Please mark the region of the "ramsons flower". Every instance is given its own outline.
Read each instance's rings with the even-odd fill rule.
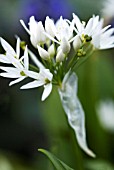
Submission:
[[[0,38],[1,43],[3,48],[4,48],[6,54],[4,55],[5,54],[0,54],[0,62],[4,63],[8,63],[8,64],[12,63],[11,57],[9,56],[12,56],[18,59],[19,59],[20,55],[20,40],[21,39],[17,38],[16,47],[16,51],[13,49],[11,45],[2,38]]]
[[[28,60],[28,56],[27,45],[24,52],[24,54],[20,59],[16,58],[10,54],[8,55],[10,63],[14,64],[13,65],[12,67],[5,67],[1,66],[0,69],[2,70],[7,72],[4,72],[0,74],[2,77],[12,78],[16,78],[16,80],[10,82],[9,86],[10,84],[10,86],[23,80],[27,77],[26,72],[28,71],[29,65]],[[11,51],[7,52],[10,53],[10,52]],[[5,55],[4,57],[6,57]]]
[[[22,86],[21,89],[27,89],[34,88],[42,86],[44,86],[44,89],[42,97],[42,101],[44,101],[50,94],[52,90],[52,82],[53,74],[47,69],[42,69],[44,70],[40,70],[40,72],[34,75],[35,80],[27,84]]]
[[[31,16],[30,19],[29,24],[28,22],[29,28],[30,29],[27,28],[23,20],[20,20],[21,23],[27,32],[29,33],[31,42],[34,47],[37,48],[37,45],[42,44],[44,44],[46,40],[46,36],[44,34],[44,29],[43,25],[41,21],[37,22],[34,17],[35,16]]]
[[[110,28],[110,25],[107,26],[103,28],[103,19],[99,19],[99,16],[94,16],[88,20],[87,25],[85,22],[81,22],[79,18],[74,14],[73,13],[74,22],[76,27],[75,28],[76,33],[80,36],[82,43],[89,42],[91,42],[93,45],[95,49],[106,49],[113,48],[114,46],[114,36],[112,35],[114,31],[114,28]]]

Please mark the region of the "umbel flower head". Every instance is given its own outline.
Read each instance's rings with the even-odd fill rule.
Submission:
[[[1,64],[5,64],[5,66],[1,66],[0,69],[4,71],[0,75],[1,76],[16,79],[13,81],[11,81],[9,85],[12,85],[21,81],[28,77],[31,78],[31,82],[25,84],[20,88],[23,89],[36,88],[41,86],[45,87],[42,96],[42,101],[46,99],[50,94],[52,90],[52,86],[54,85],[58,86],[59,90],[60,97],[70,125],[74,130],[79,144],[82,149],[91,156],[96,156],[88,148],[86,141],[84,112],[76,93],[77,93],[77,78],[73,72],[73,69],[78,67],[84,61],[96,50],[107,49],[114,47],[114,37],[113,35],[114,29],[109,25],[103,28],[103,19],[100,19],[99,16],[92,16],[87,23],[78,19],[80,18],[73,13],[73,18],[70,22],[68,19],[65,19],[61,16],[56,22],[47,15],[44,26],[42,21],[36,21],[34,16],[31,16],[27,27],[23,20],[19,20],[29,35],[31,43],[35,48],[38,55],[37,57],[18,37],[17,40],[16,50],[13,49],[9,43],[2,38],[0,40],[3,48],[6,54],[0,54],[0,60]],[[20,46],[24,51],[24,55],[20,56]],[[35,65],[29,64],[29,57],[32,59]]]

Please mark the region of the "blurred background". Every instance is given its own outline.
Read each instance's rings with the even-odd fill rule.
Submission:
[[[40,101],[43,88],[27,90],[20,90],[21,83],[9,88],[8,84],[10,80],[0,77],[0,170],[49,170],[54,169],[49,165],[49,161],[42,154],[37,151],[38,148],[43,148],[49,150],[53,153],[60,159],[73,168],[77,170],[114,170],[114,49],[105,51],[95,52],[93,56],[76,71],[79,78],[79,88],[78,95],[85,111],[86,123],[87,139],[89,146],[97,155],[96,159],[92,159],[85,154],[78,146],[76,142],[74,132],[69,126],[64,112],[62,108],[56,88],[54,88],[52,93],[44,103]],[[104,12],[111,8],[103,10],[105,5],[105,9],[109,5],[104,3],[106,0],[50,0],[7,0],[3,1],[0,1],[0,36],[7,40],[15,48],[15,36],[17,35],[28,43],[30,48],[32,48],[29,41],[29,37],[18,20],[23,19],[27,25],[30,15],[34,15],[36,19],[44,21],[47,15],[57,20],[61,15],[65,18],[71,19],[73,12],[79,16],[83,20],[87,21],[93,14],[105,17],[105,23],[114,25],[114,4],[111,12]],[[3,49],[0,46],[1,53]]]

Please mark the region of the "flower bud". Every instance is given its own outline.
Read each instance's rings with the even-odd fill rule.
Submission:
[[[60,49],[57,54],[56,58],[56,62],[62,62],[64,60],[65,56],[65,55],[62,51],[61,49]]]
[[[39,46],[37,46],[40,57],[45,60],[49,60],[50,58],[50,56],[48,52],[44,49]]]
[[[45,22],[45,29],[48,34],[53,37],[56,35],[54,33],[55,27],[53,20],[51,19],[47,16]]]
[[[69,53],[70,49],[70,44],[68,40],[64,37],[63,36],[61,43],[61,48],[63,53],[65,54]]]
[[[81,46],[82,42],[81,43],[80,37],[81,36],[77,35],[73,42],[73,47],[76,53],[77,51]]]
[[[55,48],[53,44],[48,48],[48,52],[51,58],[54,57],[55,53]]]

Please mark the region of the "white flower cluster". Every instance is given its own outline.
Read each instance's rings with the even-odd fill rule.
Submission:
[[[18,37],[17,39],[16,52],[2,37],[0,40],[1,44],[5,51],[5,54],[0,54],[0,63],[10,64],[10,67],[4,66],[6,67],[1,66],[0,69],[6,72],[0,74],[1,76],[11,78],[15,78],[17,80],[11,81],[9,85],[12,85],[21,81],[27,77],[33,78],[33,81],[29,83],[22,86],[21,89],[35,88],[40,86],[44,86],[44,91],[42,96],[42,100],[44,100],[48,97],[52,90],[52,84],[59,85],[57,86],[61,87],[63,78],[68,71],[73,69],[76,64],[83,58],[88,58],[86,57],[92,53],[96,49],[106,49],[114,47],[114,37],[113,35],[114,29],[112,28],[109,29],[110,25],[103,28],[103,19],[99,19],[99,16],[95,16],[91,17],[87,23],[81,22],[79,18],[74,13],[72,21],[65,19],[61,16],[59,20],[55,24],[52,18],[51,20],[47,15],[45,22],[45,26],[44,27],[41,21],[37,22],[34,17],[35,16],[30,17],[30,20],[28,24],[30,28],[27,28],[23,20],[20,20],[21,23],[30,36],[30,40],[32,44],[38,51],[40,58],[39,60],[28,48],[27,46],[24,46],[24,55],[20,57],[20,48],[22,43]],[[36,69],[31,69],[29,62],[29,56],[31,57],[36,65]]]
[[[30,40],[33,46],[37,49],[38,57],[18,38],[17,39],[16,50],[13,49],[9,43],[2,38],[0,38],[1,44],[6,54],[0,54],[0,63],[6,64],[4,66],[0,66],[0,69],[4,71],[0,75],[0,76],[4,77],[13,78],[16,80],[11,81],[9,85],[12,85],[21,81],[28,77],[32,79],[32,81],[22,86],[21,89],[28,89],[43,86],[44,90],[42,96],[42,101],[44,101],[50,94],[52,90],[52,85],[57,85],[59,88],[59,92],[63,107],[68,118],[68,121],[71,127],[74,129],[79,146],[90,156],[95,157],[95,154],[88,148],[86,140],[85,122],[84,111],[78,98],[77,93],[78,82],[75,73],[73,73],[74,66],[76,68],[93,53],[94,50],[114,48],[114,28],[110,28],[110,25],[103,28],[103,19],[100,19],[99,16],[92,16],[87,23],[81,22],[79,18],[74,13],[72,21],[65,19],[61,16],[59,20],[55,24],[53,20],[46,16],[45,25],[44,27],[41,21],[37,22],[34,17],[35,16],[30,17],[29,28],[25,25],[24,20],[20,20],[21,23],[30,36]],[[36,66],[29,64],[29,63],[29,56],[33,61]],[[24,54],[21,56],[20,49],[24,50]]]

